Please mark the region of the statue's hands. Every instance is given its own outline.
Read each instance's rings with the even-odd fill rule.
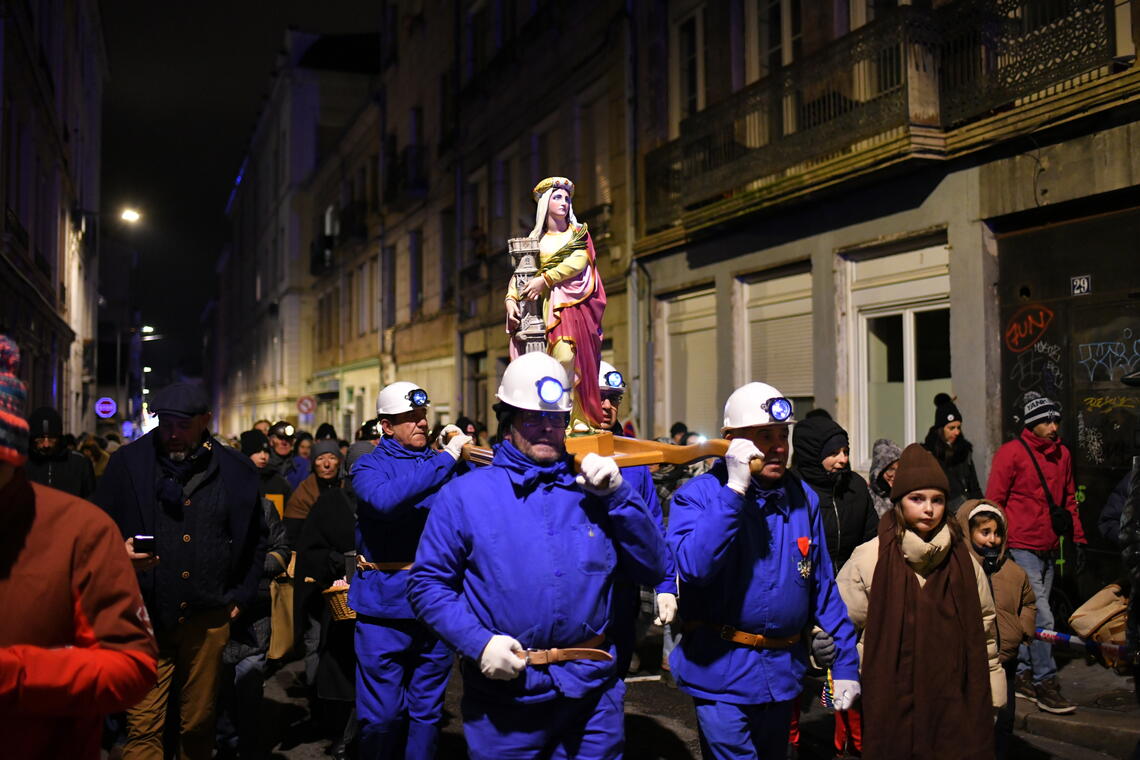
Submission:
[[[532,278],[524,287],[520,295],[527,300],[535,300],[542,296],[546,290],[546,283],[543,277],[540,275]]]
[[[520,324],[520,307],[518,301],[512,298],[509,298],[505,300],[507,325],[508,332],[513,332],[517,330]]]

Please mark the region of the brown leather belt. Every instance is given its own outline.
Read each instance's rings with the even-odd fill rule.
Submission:
[[[604,633],[596,636],[567,648],[533,649],[514,653],[519,657],[526,660],[528,665],[547,665],[562,662],[580,660],[611,661],[613,658],[610,652],[596,648],[605,641]]]
[[[686,623],[683,627],[683,632],[689,632],[702,627],[716,629],[721,639],[757,649],[786,649],[800,640],[800,634],[780,638],[745,632],[728,625],[692,621]]]
[[[385,562],[375,563],[367,561],[362,556],[357,555],[356,565],[358,570],[402,571],[410,570],[414,565],[410,562]]]

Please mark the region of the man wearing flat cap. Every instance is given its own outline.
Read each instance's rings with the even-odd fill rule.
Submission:
[[[163,758],[163,737],[168,706],[180,714],[181,758],[210,758],[215,741],[215,707],[222,653],[229,636],[229,622],[254,601],[263,564],[266,538],[257,471],[248,458],[216,441],[207,430],[211,419],[206,393],[199,385],[178,382],[156,393],[150,406],[160,421],[156,429],[112,455],[93,500],[113,517],[125,540],[125,549],[135,568],[159,646],[158,683],[128,715],[128,736],[123,758]],[[178,704],[169,706],[172,683],[179,683]]]

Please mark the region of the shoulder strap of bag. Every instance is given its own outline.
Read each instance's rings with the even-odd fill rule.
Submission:
[[[1056,512],[1057,508],[1045,478],[1043,472],[1032,451],[1024,439],[1019,436],[1017,439],[1025,449],[1039,477],[1047,502],[1050,513]]]

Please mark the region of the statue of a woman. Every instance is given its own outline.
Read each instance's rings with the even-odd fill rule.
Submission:
[[[571,430],[600,426],[602,415],[598,384],[592,380],[598,376],[602,334],[602,318],[606,303],[606,295],[597,266],[595,250],[586,225],[575,218],[571,203],[575,185],[565,177],[549,177],[538,183],[532,192],[537,203],[536,224],[529,237],[539,240],[539,272],[519,291],[515,288],[513,277],[506,297],[507,331],[514,336],[519,324],[519,301],[545,297],[544,315],[547,337],[547,351],[565,367],[574,384],[574,406],[571,417]],[[522,350],[518,340],[511,338],[511,359],[515,358]]]

